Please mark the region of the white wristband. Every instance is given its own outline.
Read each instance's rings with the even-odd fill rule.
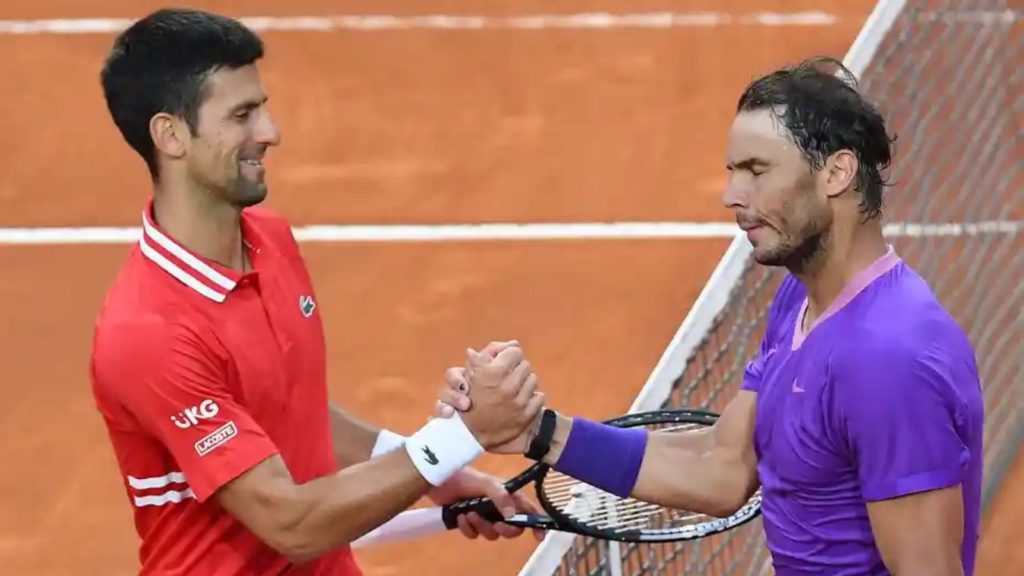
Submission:
[[[434,418],[406,440],[405,449],[422,476],[435,487],[440,485],[483,453],[483,449],[457,413],[448,418]]]
[[[377,437],[371,453],[371,459],[390,452],[402,446],[407,438],[403,436],[386,429],[381,429]]]

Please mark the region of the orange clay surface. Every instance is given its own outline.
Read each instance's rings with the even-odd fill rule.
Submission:
[[[867,1],[672,1],[635,0],[630,12],[714,10],[731,13],[819,10],[839,15],[838,24],[821,27],[718,26],[666,29],[271,32],[263,34],[269,54],[261,67],[285,142],[268,156],[272,206],[297,224],[539,222],[656,220],[717,221],[730,219],[719,203],[724,144],[736,96],[747,81],[770,68],[814,54],[844,55],[874,3]],[[430,414],[445,367],[462,362],[463,349],[495,339],[520,338],[554,407],[600,418],[626,410],[727,246],[725,241],[564,241],[373,244],[331,243],[304,245],[326,323],[332,398],[369,421],[409,434]],[[4,574],[116,576],[136,574],[136,536],[116,465],[89,391],[87,369],[93,317],[127,245],[0,246],[3,392],[0,426],[0,558]],[[0,226],[136,226],[149,189],[143,166],[116,133],[101,97],[97,72],[114,35],[0,35],[0,126]],[[515,574],[535,547],[533,539],[471,543],[453,534],[359,552],[367,576]],[[622,4],[608,0],[559,2],[438,0],[431,4],[359,0],[346,3],[345,14],[520,14],[622,11]],[[1022,490],[1002,492],[985,527],[979,576],[1024,572],[1024,554],[1012,552]],[[52,0],[3,5],[0,18],[138,17],[158,5],[138,0]],[[192,2],[231,15],[318,15],[343,11],[329,0]],[[504,476],[518,472],[525,460],[485,457],[479,467]],[[1019,469],[1005,484],[1020,485]]]

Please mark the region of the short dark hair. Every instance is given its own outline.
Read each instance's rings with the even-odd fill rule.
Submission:
[[[135,22],[117,37],[101,71],[101,81],[109,112],[125,140],[145,161],[153,178],[158,177],[154,145],[149,132],[149,122],[154,115],[161,112],[183,117],[192,133],[196,133],[199,109],[205,98],[205,79],[220,68],[236,68],[251,64],[263,56],[262,40],[243,24],[231,18],[196,10],[180,9],[161,9]]]
[[[738,100],[737,112],[766,109],[787,128],[793,140],[814,170],[822,169],[826,157],[844,148],[856,153],[859,165],[855,190],[862,193],[861,211],[869,220],[881,214],[883,188],[889,184],[881,173],[891,164],[893,139],[887,132],[884,118],[875,107],[858,92],[856,78],[839,60],[827,57],[813,57],[793,66],[780,69],[756,79],[748,85]]]

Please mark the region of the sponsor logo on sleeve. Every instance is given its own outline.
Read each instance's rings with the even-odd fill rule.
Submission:
[[[233,422],[228,422],[219,428],[195,443],[195,449],[198,455],[202,457],[219,447],[223,445],[238,434],[236,426]]]
[[[202,420],[212,418],[217,415],[219,411],[219,407],[213,400],[205,399],[197,406],[188,407],[183,411],[170,417],[175,426],[181,429],[187,429],[197,424]]]

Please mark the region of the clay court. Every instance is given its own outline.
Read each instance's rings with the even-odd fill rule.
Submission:
[[[718,200],[726,177],[722,157],[735,98],[752,76],[815,53],[843,57],[875,3],[869,0],[634,0],[629,13],[713,11],[722,14],[822,12],[835,17],[830,24],[723,23],[665,27],[399,29],[262,32],[269,54],[261,66],[284,143],[268,155],[269,204],[299,225],[352,225],[729,221]],[[725,250],[730,238],[310,242],[303,245],[326,323],[332,399],[379,425],[409,433],[431,413],[445,367],[462,362],[463,349],[495,339],[519,338],[539,374],[553,406],[599,418],[626,411]],[[135,574],[137,541],[117,467],[91,396],[87,373],[93,316],[129,244],[70,241],[44,245],[0,245],[3,389],[0,431],[0,564],[5,574],[44,576]],[[7,136],[0,145],[0,227],[136,226],[150,190],[143,164],[117,135],[103,102],[97,75],[114,33],[46,34],[0,34],[0,122]],[[419,3],[309,0],[210,1],[190,5],[240,16],[424,14],[507,16],[623,11],[623,4],[609,0],[517,1]],[[516,574],[536,545],[531,538],[491,543],[447,535],[360,552],[366,575]],[[1024,490],[1001,493],[983,530],[980,576],[1024,573],[1024,555],[1009,548],[1023,534],[1014,525]],[[3,5],[0,19],[135,18],[159,6],[142,0],[48,0]],[[480,467],[502,475],[515,474],[526,460],[485,457]],[[1007,477],[1008,490],[1022,482],[1019,474]]]

